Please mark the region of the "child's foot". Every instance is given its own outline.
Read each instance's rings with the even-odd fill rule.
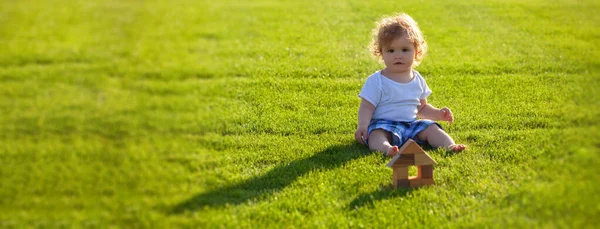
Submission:
[[[449,151],[457,153],[462,151],[466,149],[466,146],[462,144],[455,144],[448,146],[446,149]]]
[[[397,154],[399,150],[398,146],[393,146],[389,147],[386,153],[386,155],[391,157],[392,156],[393,156]]]

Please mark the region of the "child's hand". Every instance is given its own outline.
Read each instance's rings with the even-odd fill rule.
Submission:
[[[450,109],[445,107],[441,109],[440,110],[441,116],[440,120],[444,121],[448,121],[450,125],[453,121],[453,115]]]
[[[367,139],[367,133],[368,129],[367,127],[359,126],[355,132],[355,139],[357,142],[362,144],[366,144],[367,143],[363,141],[363,139]]]

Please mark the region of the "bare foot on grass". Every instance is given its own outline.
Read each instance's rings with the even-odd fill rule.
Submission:
[[[447,149],[448,151],[456,153],[460,152],[466,149],[466,146],[462,144],[454,144],[447,147]]]
[[[390,147],[389,147],[386,153],[387,153],[387,156],[391,156],[390,157],[395,155],[397,154],[399,150],[398,146],[392,146]]]

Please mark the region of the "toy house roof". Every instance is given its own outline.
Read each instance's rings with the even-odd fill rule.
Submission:
[[[437,163],[420,147],[417,143],[410,139],[400,147],[398,152],[387,165],[389,167],[403,166],[422,165],[436,165]]]

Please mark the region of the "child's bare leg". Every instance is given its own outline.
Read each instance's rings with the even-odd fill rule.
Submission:
[[[443,147],[448,150],[455,152],[459,152],[465,150],[466,146],[462,144],[456,144],[452,138],[449,135],[436,125],[430,125],[429,127],[417,134],[417,138],[421,141],[425,141],[429,143],[432,147],[436,148]]]
[[[392,142],[392,138],[390,133],[382,129],[377,129],[370,132],[368,139],[368,144],[370,149],[375,150],[382,152],[387,153],[388,156],[392,156],[396,154],[398,151],[398,147],[396,146],[392,146],[390,142]]]

